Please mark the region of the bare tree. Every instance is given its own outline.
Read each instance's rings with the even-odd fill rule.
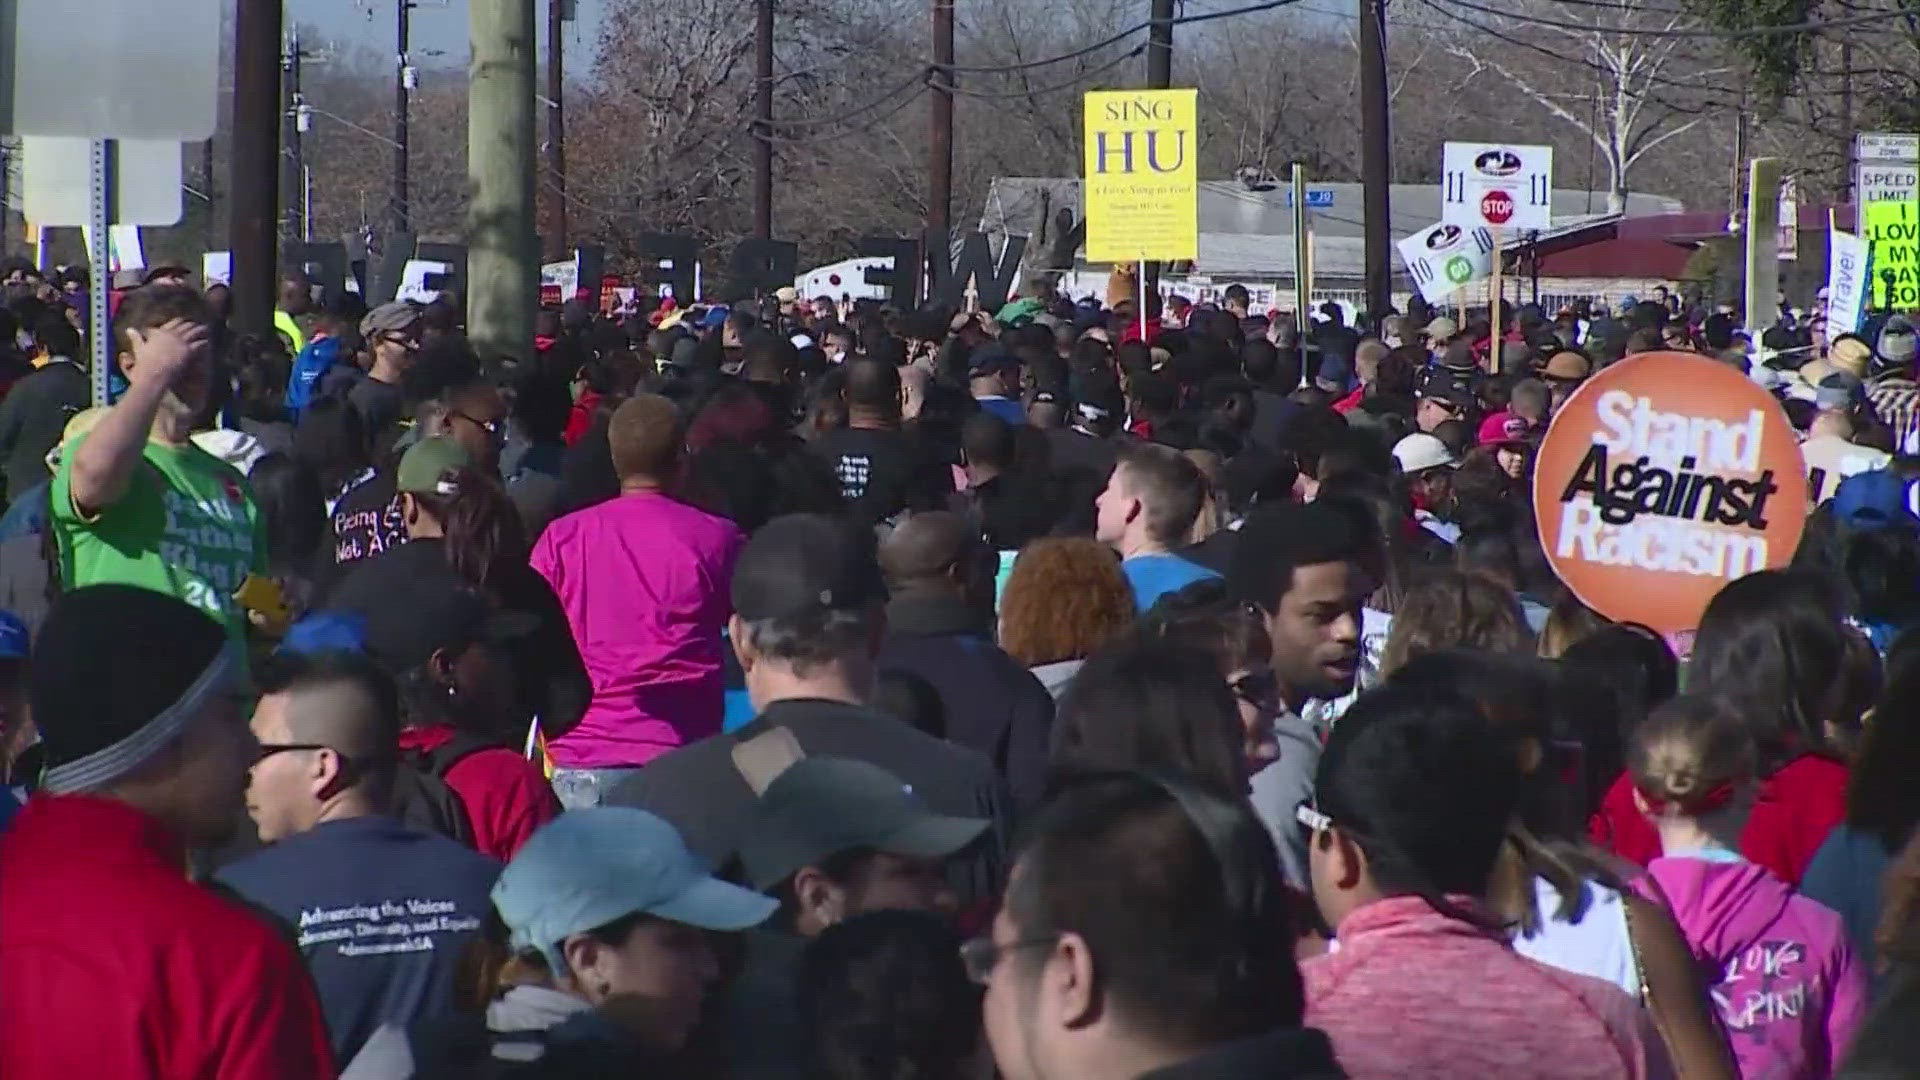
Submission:
[[[1704,92],[1732,69],[1703,56],[1699,39],[1684,36],[1704,24],[1693,15],[1668,5],[1672,0],[1621,0],[1616,4],[1571,3],[1560,0],[1529,0],[1505,6],[1506,14],[1491,14],[1480,6],[1440,8],[1454,20],[1445,45],[1447,52],[1468,65],[1467,80],[1491,73],[1519,95],[1590,141],[1606,168],[1610,211],[1623,211],[1633,168],[1658,148],[1715,118],[1726,97]]]

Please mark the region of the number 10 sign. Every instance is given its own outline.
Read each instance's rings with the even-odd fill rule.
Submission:
[[[1545,146],[1486,144],[1448,142],[1444,145],[1442,219],[1446,224],[1497,229],[1544,230],[1551,226],[1552,170],[1552,147]]]

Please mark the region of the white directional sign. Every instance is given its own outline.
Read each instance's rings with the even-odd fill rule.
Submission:
[[[1447,142],[1444,147],[1442,218],[1444,223],[1465,227],[1484,226],[1492,229],[1545,230],[1551,226],[1552,170],[1552,147],[1544,146]]]
[[[1464,227],[1442,222],[1398,242],[1397,247],[1409,276],[1429,303],[1445,303],[1458,290],[1491,276],[1494,242],[1490,231],[1484,227]]]
[[[1882,162],[1911,163],[1920,160],[1920,134],[1872,132],[1859,134],[1856,139],[1856,160],[1860,162]]]

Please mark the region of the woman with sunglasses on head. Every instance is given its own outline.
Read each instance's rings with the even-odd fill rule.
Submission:
[[[1824,1078],[1832,1074],[1864,1014],[1867,996],[1864,973],[1856,962],[1839,914],[1794,892],[1790,886],[1740,854],[1742,831],[1759,789],[1757,742],[1728,704],[1710,697],[1683,695],[1656,709],[1636,732],[1629,764],[1634,804],[1659,834],[1663,854],[1649,865],[1650,890],[1665,897],[1702,968],[1717,973],[1714,996],[1744,1077]]]

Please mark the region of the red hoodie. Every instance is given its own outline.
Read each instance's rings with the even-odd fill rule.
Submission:
[[[593,390],[584,390],[573,403],[563,435],[563,442],[570,447],[576,444],[591,428],[594,416],[602,396]]]
[[[1793,759],[1762,782],[1758,800],[1741,834],[1741,855],[1797,888],[1808,864],[1833,828],[1845,818],[1846,766],[1820,755],[1804,754]],[[1633,804],[1631,779],[1624,772],[1608,790],[1598,811],[1590,818],[1589,835],[1594,843],[1644,867],[1662,853],[1657,832]]]

